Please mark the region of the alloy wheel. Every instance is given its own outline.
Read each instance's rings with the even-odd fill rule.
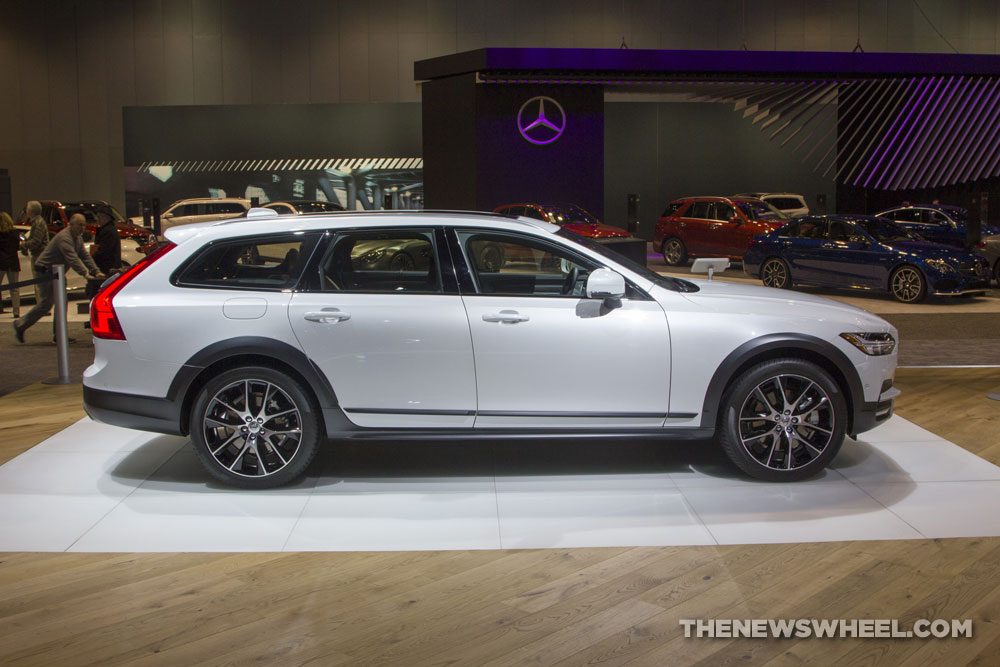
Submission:
[[[670,239],[665,244],[663,252],[664,258],[667,264],[676,265],[681,263],[684,252],[682,242],[678,239]]]
[[[393,256],[390,262],[390,269],[394,271],[412,271],[415,267],[415,263],[412,257],[404,251]]]
[[[892,283],[892,291],[894,296],[899,300],[903,302],[911,302],[919,300],[923,291],[923,279],[918,270],[912,267],[904,266],[898,270],[893,274]]]
[[[765,263],[761,271],[762,277],[762,281],[765,286],[782,289],[786,287],[788,283],[788,271],[783,261],[772,259]]]
[[[800,375],[783,374],[769,378],[758,384],[744,401],[739,414],[739,436],[743,449],[758,463],[772,470],[788,471],[803,467],[822,455],[833,439],[835,428],[835,413],[830,398],[818,383]]]
[[[203,422],[205,440],[210,454],[220,466],[234,474],[247,477],[265,477],[284,469],[296,455],[302,439],[302,421],[299,408],[284,390],[270,382],[258,379],[246,379],[229,384],[216,393],[209,403]]]

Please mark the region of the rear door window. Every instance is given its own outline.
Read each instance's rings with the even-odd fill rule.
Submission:
[[[319,290],[331,292],[406,293],[438,293],[442,292],[434,230],[355,230],[338,233],[329,246],[319,266]]]
[[[285,290],[295,286],[320,234],[299,234],[235,239],[210,244],[177,272],[173,282],[177,286],[263,290]]]

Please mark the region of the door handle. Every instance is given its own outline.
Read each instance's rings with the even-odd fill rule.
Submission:
[[[511,324],[529,321],[529,317],[525,315],[522,315],[513,310],[504,310],[493,314],[483,314],[482,317],[483,321],[488,322],[511,323]]]
[[[308,321],[322,323],[341,322],[351,319],[350,313],[344,312],[336,308],[325,308],[317,312],[308,312],[304,314],[304,319]]]

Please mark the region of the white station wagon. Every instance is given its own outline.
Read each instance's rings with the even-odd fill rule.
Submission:
[[[255,209],[244,219],[171,228],[165,244],[105,287],[91,306],[96,361],[84,372],[85,409],[97,421],[148,431],[189,435],[208,473],[229,484],[249,488],[275,487],[302,476],[325,439],[364,438],[605,437],[614,442],[633,437],[715,440],[735,464],[749,475],[769,480],[799,480],[816,474],[834,458],[845,438],[873,428],[893,413],[896,331],[886,321],[857,308],[804,294],[716,281],[689,281],[661,276],[575,234],[540,221],[489,214],[450,212],[381,212],[286,216]]]

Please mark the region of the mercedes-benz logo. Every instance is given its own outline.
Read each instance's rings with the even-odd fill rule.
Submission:
[[[536,96],[526,101],[521,107],[517,116],[517,126],[522,137],[527,141],[536,145],[545,145],[556,141],[562,134],[565,129],[567,120],[566,113],[558,102],[551,97],[543,96]]]

